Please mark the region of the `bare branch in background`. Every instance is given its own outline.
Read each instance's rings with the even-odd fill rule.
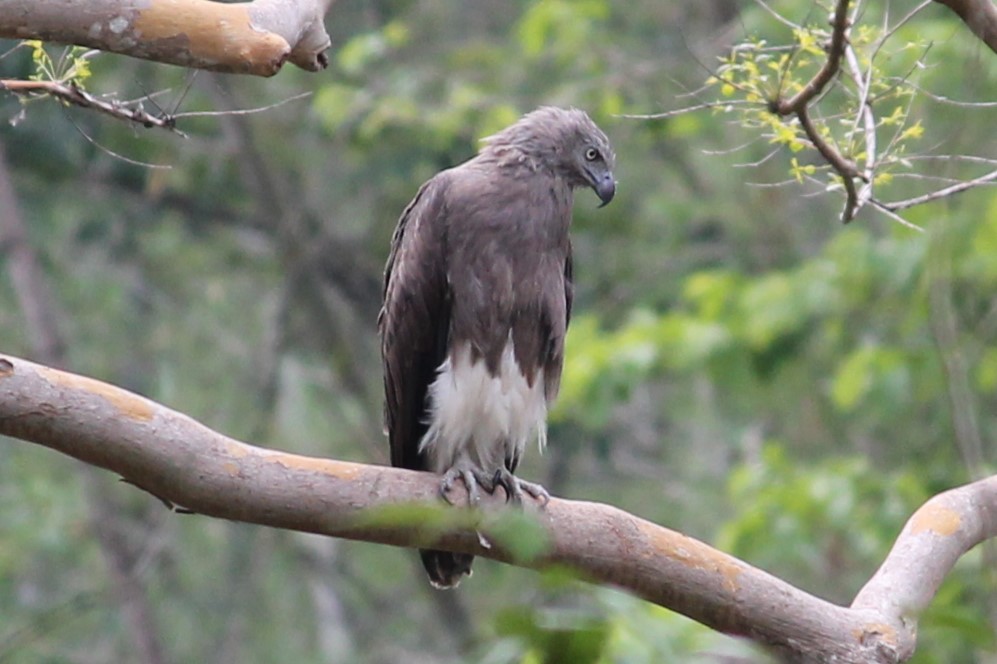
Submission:
[[[157,92],[130,101],[120,101],[114,98],[100,97],[91,94],[71,82],[0,79],[0,90],[6,90],[30,99],[42,96],[49,96],[66,103],[103,113],[121,121],[137,124],[147,128],[165,129],[186,138],[186,134],[177,128],[177,122],[183,118],[198,117],[209,117],[227,115],[246,115],[267,111],[291,102],[310,97],[312,92],[301,93],[275,103],[256,108],[219,111],[198,111],[171,113],[161,110],[150,112],[145,109],[144,102],[150,100]],[[145,166],[150,164],[139,164]]]
[[[931,192],[921,196],[894,202],[886,202],[876,201],[878,205],[887,210],[894,212],[944,198],[983,185],[997,182],[997,169],[982,176]]]
[[[763,0],[755,0],[762,9],[795,33],[796,45],[775,45],[749,40],[732,47],[730,55],[707,81],[707,86],[719,84],[721,97],[743,96],[739,99],[706,99],[696,90],[697,105],[660,113],[620,116],[635,119],[660,119],[713,108],[740,115],[742,127],[762,130],[762,135],[779,146],[758,164],[788,145],[793,152],[812,146],[823,165],[800,163],[793,157],[792,177],[780,184],[811,182],[823,191],[842,189],[846,198],[840,220],[848,224],[865,205],[918,232],[924,230],[902,217],[901,211],[997,181],[993,172],[958,181],[936,191],[891,203],[874,194],[876,184],[897,177],[929,178],[928,173],[906,172],[914,161],[931,155],[908,155],[905,144],[911,137],[920,137],[923,131],[918,122],[907,122],[917,92],[939,102],[970,108],[988,108],[993,102],[955,102],[921,89],[910,78],[923,66],[929,43],[915,64],[901,77],[878,77],[875,62],[887,41],[933,2],[942,2],[955,10],[989,46],[997,20],[997,6],[991,0],[965,1],[924,0],[891,24],[887,11],[878,38],[865,48],[852,44],[852,28],[862,11],[861,3],[835,0],[830,32],[811,28],[782,16]],[[818,111],[823,98],[837,87],[855,101],[855,109],[844,115],[838,110],[828,116]],[[819,57],[819,70],[799,82],[791,74],[804,53]],[[906,94],[911,96],[906,105],[896,106],[892,117],[878,117],[879,103]],[[784,120],[773,125],[760,116],[762,108]],[[771,75],[766,66],[780,69],[777,87],[768,81]],[[896,129],[887,141],[876,134],[891,125]],[[849,125],[843,136],[837,135],[831,123]],[[832,175],[829,181],[822,182],[812,175],[819,171]],[[986,162],[986,158],[970,157],[964,161]],[[777,52],[784,52],[780,60],[772,59]],[[795,91],[792,95],[783,91],[788,87]]]
[[[849,23],[848,10],[850,4],[849,0],[838,0],[832,22],[832,38],[827,50],[827,58],[821,68],[803,88],[789,99],[775,99],[770,104],[770,110],[783,116],[795,114],[806,136],[813,146],[839,175],[846,192],[846,204],[841,216],[842,222],[847,223],[853,219],[859,206],[858,194],[853,180],[857,178],[865,180],[865,176],[858,169],[854,162],[841,154],[821,133],[811,121],[809,109],[811,102],[822,93],[826,85],[837,75],[847,42]]]
[[[142,99],[131,102],[122,102],[112,99],[102,99],[91,94],[71,83],[66,84],[56,81],[44,81],[0,79],[0,90],[6,90],[19,95],[29,96],[46,95],[83,108],[95,110],[120,120],[138,124],[148,128],[162,128],[186,136],[175,127],[176,117],[162,113],[150,113],[143,108]]]

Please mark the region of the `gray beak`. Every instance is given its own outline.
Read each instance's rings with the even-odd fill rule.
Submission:
[[[616,189],[616,182],[611,172],[608,171],[600,176],[593,188],[597,195],[601,199],[602,203],[599,207],[603,207],[611,202],[615,195]]]

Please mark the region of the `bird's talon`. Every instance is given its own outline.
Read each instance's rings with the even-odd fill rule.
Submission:
[[[540,490],[536,492],[531,492],[528,488],[527,490],[534,498],[540,502],[540,508],[545,509],[549,503],[551,498],[550,494],[540,485],[535,485],[535,487]]]
[[[523,503],[523,494],[526,493],[541,503],[540,508],[546,507],[550,499],[549,493],[539,484],[528,482],[515,477],[511,472],[504,468],[496,471],[493,481],[495,486],[502,486],[506,493],[507,501],[519,505]]]
[[[501,469],[496,470],[492,478],[493,494],[495,489],[500,486],[504,489],[506,496],[506,502],[520,502],[515,490],[511,485],[512,483],[508,481],[508,477],[512,477],[506,470],[499,468]]]
[[[443,483],[441,483],[439,490],[440,497],[446,502],[452,506],[457,506],[451,498],[450,499],[449,493],[452,489],[452,484],[446,485]]]
[[[440,483],[440,495],[448,504],[456,506],[456,503],[450,498],[449,494],[453,490],[455,482],[459,479],[463,482],[466,488],[468,497],[468,504],[473,507],[479,506],[481,499],[480,486],[485,485],[486,490],[490,490],[485,483],[484,478],[478,476],[472,469],[454,467],[445,472]]]

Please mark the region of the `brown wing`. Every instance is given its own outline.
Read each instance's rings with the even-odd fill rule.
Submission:
[[[570,241],[569,240],[563,270],[563,290],[564,312],[563,325],[553,325],[547,353],[544,359],[545,394],[549,405],[553,402],[559,391],[561,377],[564,359],[564,351],[567,329],[570,323],[574,292],[573,279],[573,265]]]
[[[444,172],[425,183],[403,213],[393,236],[391,249],[385,270],[383,304],[378,320],[381,344],[385,392],[385,427],[389,437],[392,465],[419,470],[428,468],[417,448],[427,428],[427,390],[446,354],[450,323],[450,298],[446,275],[446,228],[442,200],[448,177]]]

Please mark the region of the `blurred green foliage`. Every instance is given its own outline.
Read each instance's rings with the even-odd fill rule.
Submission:
[[[375,333],[380,273],[397,216],[423,180],[473,154],[478,141],[541,103],[587,108],[611,137],[618,153],[619,195],[602,211],[588,192],[578,192],[574,228],[576,296],[561,397],[552,415],[548,452],[528,454],[521,474],[566,497],[607,502],[696,536],[821,596],[847,603],[880,563],[907,516],[928,496],[993,470],[997,404],[997,193],[985,187],[906,212],[923,235],[867,210],[846,229],[836,222],[841,204],[807,179],[821,166],[768,116],[706,111],[653,121],[621,118],[744,93],[770,95],[762,47],[798,44],[793,67],[811,67],[819,56],[825,9],[802,0],[768,2],[807,30],[795,33],[758,5],[716,0],[703,3],[569,1],[450,3],[437,0],[339,0],[329,16],[332,67],[318,77],[288,70],[267,81],[219,77],[105,55],[89,59],[88,90],[131,98],[165,90],[145,103],[167,112],[262,107],[309,89],[314,97],[253,115],[179,118],[188,139],[138,130],[61,105],[0,100],[0,138],[30,236],[50,283],[71,369],[132,388],[236,437],[303,453],[382,463],[388,459],[380,424],[380,374]],[[8,440],[0,454],[0,661],[137,661],[135,633],[95,532],[95,519],[113,528],[151,613],[151,629],[168,661],[709,662],[726,655],[765,659],[747,645],[618,592],[482,561],[457,593],[431,594],[413,552],[172,515],[146,495],[42,449]],[[979,174],[981,164],[947,155],[997,155],[997,141],[987,109],[945,104],[921,92],[967,101],[997,98],[994,59],[955,18],[938,10],[918,13],[887,42],[875,69],[902,99],[880,117],[883,140],[909,131],[895,157],[929,167],[911,178],[900,161],[877,192],[897,200]],[[994,577],[978,551],[961,561],[920,623],[917,663],[984,662],[993,657]],[[8,269],[0,269],[0,335],[6,352],[32,357],[34,350]],[[530,557],[539,549],[532,526],[512,518],[490,534]],[[845,145],[850,95],[837,91],[823,101],[823,120]],[[27,77],[38,70],[29,48],[0,58],[0,77]],[[882,9],[869,5],[854,32],[864,49],[882,30]],[[725,71],[738,77],[732,91],[703,82]],[[788,147],[785,160],[766,160],[773,139]],[[756,44],[730,56],[730,43]],[[147,168],[116,156],[171,168]]]

